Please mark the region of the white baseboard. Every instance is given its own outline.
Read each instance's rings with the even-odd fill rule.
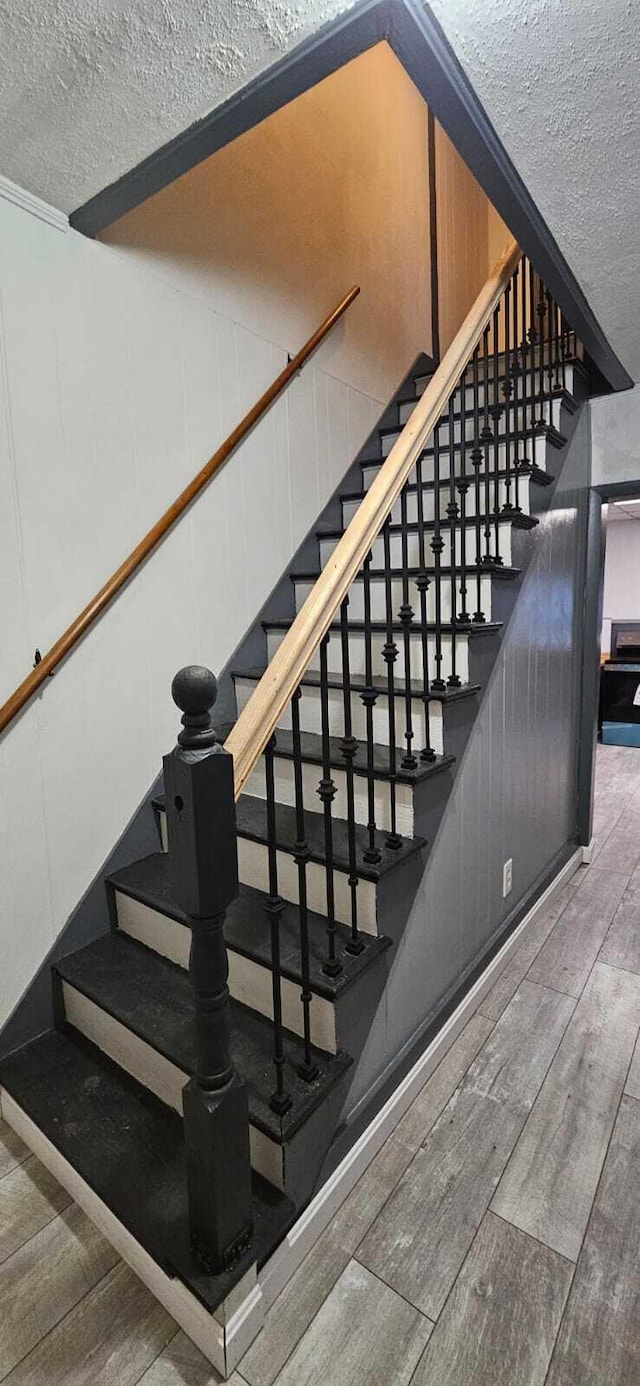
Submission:
[[[264,1312],[261,1288],[257,1281],[255,1264],[212,1315],[179,1279],[169,1277],[8,1093],[3,1090],[0,1094],[0,1109],[2,1117],[67,1191],[188,1336],[223,1377],[229,1376],[254,1339],[262,1323]]]
[[[583,848],[578,848],[533,906],[499,951],[421,1056],[290,1230],[287,1236],[257,1276],[263,1295],[263,1310],[270,1306],[304,1259],[353,1187],[364,1172],[484,998],[491,989],[540,911],[558,890],[567,883],[584,861]]]
[[[583,864],[587,865],[591,863],[595,839],[592,837],[588,845],[581,847],[582,855],[582,860]]]

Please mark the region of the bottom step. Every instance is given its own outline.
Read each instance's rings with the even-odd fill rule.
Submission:
[[[253,1174],[254,1236],[252,1245],[230,1270],[218,1276],[208,1275],[194,1255],[189,1238],[183,1124],[179,1116],[140,1085],[84,1038],[51,1030],[0,1063],[0,1086],[16,1103],[165,1273],[178,1278],[211,1314],[255,1263],[262,1264],[282,1239],[296,1215],[291,1201],[259,1176]]]

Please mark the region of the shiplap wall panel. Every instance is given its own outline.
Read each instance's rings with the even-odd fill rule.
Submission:
[[[499,654],[491,674],[405,930],[391,961],[391,973],[349,1096],[349,1111],[362,1101],[373,1084],[457,984],[511,910],[549,866],[577,829],[576,743],[578,738],[583,505],[589,474],[589,417],[585,408],[568,454],[550,508],[531,538],[534,550]],[[513,859],[513,889],[506,901],[502,896],[503,863]]]
[[[165,281],[104,245],[59,230],[0,200],[0,591],[1,613],[0,700],[5,698],[30,669],[37,644],[43,651],[54,641],[287,361],[285,349],[214,311],[210,302]],[[0,742],[0,947],[5,961],[0,976],[0,1024],[6,1018],[146,793],[178,730],[178,715],[170,699],[170,680],[179,666],[195,660],[222,669],[387,402],[363,393],[310,364],[134,580]],[[397,362],[398,381],[411,363]]]

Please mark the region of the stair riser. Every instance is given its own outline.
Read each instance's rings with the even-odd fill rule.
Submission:
[[[184,969],[189,967],[190,931],[178,921],[116,890],[115,895],[118,927],[125,933]],[[229,989],[232,997],[271,1019],[273,1015],[271,971],[253,960],[228,949],[229,969]],[[314,995],[310,1005],[312,1042],[327,1052],[335,1053],[337,1048],[334,1004],[325,998]],[[302,1011],[300,1000],[300,985],[286,978],[282,978],[283,1025],[298,1036],[303,1034]],[[265,915],[264,927],[267,932],[269,925]]]
[[[372,621],[384,621],[386,617],[386,597],[384,579],[372,578],[370,586],[371,615]],[[364,622],[364,583],[358,579],[352,585],[349,592],[349,616],[352,621]],[[451,621],[453,584],[450,577],[444,576],[441,581],[441,606],[442,620],[445,624]],[[491,579],[488,574],[481,577],[481,600],[480,609],[488,622],[491,618]],[[313,588],[313,582],[296,580],[295,585],[296,612],[300,610]],[[427,623],[434,623],[436,615],[436,597],[434,584],[432,580],[426,594]],[[397,615],[403,602],[403,587],[401,579],[394,579],[391,584],[393,612]],[[422,616],[421,596],[414,582],[410,580],[408,598],[417,619]],[[477,583],[475,573],[467,575],[467,601],[475,612],[477,604]],[[461,614],[460,582],[459,578],[456,582],[456,614]]]
[[[351,677],[361,679],[365,676],[365,643],[363,635],[351,632],[349,636],[349,657]],[[468,637],[461,633],[455,637],[455,670],[462,683],[469,682]],[[342,652],[339,632],[331,630],[327,651],[327,663],[329,675],[342,675]],[[410,639],[411,679],[422,686],[422,640],[416,633]],[[386,676],[387,668],[382,652],[385,640],[381,634],[375,633],[372,638],[372,671],[374,677]],[[452,637],[445,634],[442,638],[442,652],[441,675],[445,680],[453,673],[452,648]],[[396,632],[394,637],[398,652],[394,667],[395,678],[405,680],[405,662],[403,636],[402,632]],[[284,636],[284,631],[268,631],[268,659],[272,659]],[[435,636],[429,633],[427,641],[427,654],[430,679],[435,676]],[[320,658],[317,649],[309,665],[310,670],[319,671]]]
[[[62,985],[65,1016],[69,1024],[97,1046],[126,1072],[168,1106],[183,1115],[182,1092],[190,1077],[107,1012],[68,983],[63,981]],[[271,1139],[262,1131],[250,1124],[250,1155],[252,1167],[277,1187],[283,1190],[285,1176],[283,1147]]]
[[[239,882],[269,893],[268,853],[266,845],[238,835]],[[358,924],[361,931],[378,936],[375,882],[361,879],[358,885]],[[307,905],[312,912],[327,916],[325,865],[310,861],[307,865]],[[280,897],[297,905],[299,900],[298,887],[298,869],[290,853],[277,850],[278,890]],[[334,873],[335,919],[351,928],[351,909],[350,892],[346,873],[336,868]],[[161,836],[163,851],[167,849],[164,814],[161,814]],[[164,950],[151,943],[159,953]],[[295,1026],[286,1022],[288,1028],[295,1030]],[[324,1042],[316,1041],[324,1048],[328,1047]]]
[[[299,706],[301,730],[322,735],[322,711],[320,689],[303,684]],[[389,746],[389,708],[387,696],[380,693],[373,709],[374,744]],[[340,737],[345,733],[342,690],[331,688],[328,692],[329,731],[331,736]],[[439,755],[444,755],[443,715],[441,703],[434,701],[429,704],[430,747]],[[366,712],[359,693],[352,692],[351,707],[353,735],[360,741],[366,741]],[[414,735],[414,745],[420,748],[425,745],[425,722],[424,705],[421,699],[414,697],[412,704],[412,728]],[[406,721],[405,698],[398,696],[394,699],[397,746],[405,745]],[[244,707],[256,686],[254,681],[235,680],[238,712]],[[289,705],[282,714],[278,726],[291,731],[291,710]]]
[[[548,456],[551,445],[543,433],[519,440],[518,447],[518,460],[526,461],[544,471],[548,469]],[[381,460],[368,461],[362,465],[365,488],[369,486],[377,474],[384,458],[390,452],[390,446],[386,446]],[[422,458],[422,483],[434,483],[434,457],[429,454]],[[439,471],[440,481],[444,483],[449,478],[450,466],[449,452],[441,450],[439,460]],[[507,456],[506,443],[499,443],[498,452],[499,469],[506,469]],[[491,444],[488,469],[491,474],[495,466],[495,450]],[[470,477],[473,469],[468,448],[466,470]],[[455,454],[455,467],[456,475],[460,470],[460,453]],[[411,484],[417,484],[415,469],[410,476]],[[482,476],[485,471],[485,460],[483,456],[480,471]],[[515,460],[514,450],[512,445],[510,460],[512,466]]]
[[[291,760],[278,758],[276,754],[274,759],[275,796],[278,803],[295,806],[294,766]],[[401,783],[396,786],[397,831],[404,836],[414,836],[413,788]],[[322,774],[322,768],[315,764],[302,763],[304,806],[317,813],[322,807],[317,791]],[[375,822],[378,830],[391,831],[390,798],[389,782],[377,779],[374,783],[375,803]],[[332,804],[332,819],[348,821],[346,772],[332,766],[332,779],[337,791]],[[361,773],[354,776],[354,800],[355,822],[365,825],[368,821],[368,797],[367,780]],[[246,785],[247,794],[266,800],[265,766],[262,758]],[[421,749],[422,742],[417,742],[417,750]]]
[[[561,406],[561,400],[543,401],[543,404],[535,409],[535,423],[543,421],[559,429]],[[522,407],[516,409],[512,406],[509,411],[504,410],[497,422],[498,435],[506,436],[507,424],[511,433],[522,428]],[[473,416],[468,416],[464,421],[464,435],[462,427],[462,419],[454,420],[453,429],[453,441],[458,444],[463,436],[472,443],[475,436],[475,422]],[[441,449],[449,445],[449,420],[444,416],[439,429],[439,441]],[[382,435],[383,455],[387,455],[399,434],[391,431]],[[527,410],[526,429],[532,428],[530,409]],[[425,447],[433,447],[433,433],[426,440]],[[495,428],[494,421],[490,416],[489,426],[494,432]],[[480,427],[485,423],[481,417]]]
[[[507,566],[511,566],[511,523],[501,520],[498,525],[498,539],[499,555]],[[418,534],[414,531],[407,536],[407,558],[409,567],[419,569],[421,553]],[[390,560],[392,568],[403,568],[401,534],[393,533],[390,540]],[[470,565],[476,562],[476,533],[472,522],[466,525],[466,561]],[[332,537],[319,539],[320,564],[324,568],[340,539]],[[384,539],[379,535],[372,546],[372,567],[384,569]],[[451,567],[451,536],[448,527],[441,531],[444,546],[441,556],[442,567]],[[461,534],[459,526],[455,532],[456,566],[460,563],[461,545]],[[426,535],[426,556],[433,563],[433,555],[430,549],[431,531]],[[495,523],[491,521],[491,547],[493,552],[495,545]]]
[[[531,396],[531,372],[528,371],[525,379],[520,375],[510,378],[512,386],[512,400],[517,399],[521,401],[525,398],[529,400]],[[407,422],[415,405],[411,402],[399,406],[401,423]],[[474,406],[474,392],[472,386],[467,385],[465,392],[465,410],[471,410]],[[565,388],[571,394],[573,387],[573,370],[570,366],[565,368],[566,373]],[[427,377],[421,377],[416,383],[416,395],[421,396],[426,386]],[[480,379],[478,389],[479,408],[484,408],[484,385]],[[454,396],[454,409],[456,413],[460,410],[462,391],[457,389]],[[549,374],[545,368],[543,382],[544,393],[549,393]],[[540,387],[540,372],[536,370],[534,392],[537,393]],[[491,404],[493,398],[493,387],[490,386],[489,399]],[[491,371],[491,380],[494,372]]]

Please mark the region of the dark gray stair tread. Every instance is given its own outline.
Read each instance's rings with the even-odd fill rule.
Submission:
[[[357,873],[360,878],[376,882],[425,846],[425,839],[402,837],[400,848],[394,849],[386,847],[387,834],[380,831],[375,832],[375,846],[381,851],[381,862],[372,865],[362,858],[369,841],[366,826],[355,823]],[[267,843],[266,801],[242,793],[236,805],[238,831],[242,836],[261,843]],[[276,803],[276,838],[278,848],[293,855],[297,837],[295,808]],[[305,831],[310,850],[310,859],[317,863],[325,863],[324,821],[322,815],[305,811]],[[349,873],[348,830],[346,821],[333,819],[333,866],[344,873]]]
[[[327,955],[327,919],[312,911],[308,912],[311,987],[314,993],[332,1001],[342,995],[390,945],[391,940],[383,936],[362,935],[365,949],[356,955],[344,951],[352,932],[345,926],[336,922],[336,952],[343,965],[338,977],[330,978],[322,971]],[[225,925],[225,938],[229,949],[271,969],[270,934],[265,908],[268,895],[250,886],[241,884],[238,897],[228,907]],[[168,853],[160,852],[144,858],[112,874],[108,879],[111,886],[186,926],[186,917],[174,899],[170,879]],[[299,934],[299,913],[296,904],[285,902],[280,925],[280,958],[282,975],[299,984],[303,981]],[[154,803],[164,810],[164,796],[158,796]]]
[[[438,756],[431,762],[419,761],[419,745],[416,752],[417,767],[413,769],[402,769],[401,762],[406,750],[402,747],[396,747],[396,781],[413,785],[440,772],[453,763],[454,756]],[[323,763],[322,740],[321,735],[304,731],[300,735],[301,759],[306,763],[316,764],[321,768]],[[389,780],[389,748],[375,743],[372,748],[374,778]],[[278,728],[276,732],[275,755],[292,760],[294,751],[292,731]],[[367,772],[367,744],[363,741],[357,741],[353,764],[355,773],[364,776]],[[331,767],[335,769],[345,769],[345,759],[340,749],[341,743],[339,737],[330,737],[329,742]]]
[[[449,688],[441,692],[429,691],[428,701],[452,703],[477,695],[481,690],[481,685],[468,683],[456,688]],[[266,672],[266,668],[258,666],[244,670],[234,669],[231,677],[235,680],[251,680],[257,683]],[[300,682],[300,686],[321,687],[320,672],[308,669]],[[353,676],[351,680],[351,689],[353,693],[362,693],[368,686],[363,677]],[[384,696],[387,692],[387,680],[385,675],[375,675],[372,680],[372,684]],[[327,681],[329,688],[342,689],[343,683],[339,674],[329,674]],[[405,693],[405,680],[395,678],[395,697],[403,697]],[[412,689],[412,699],[422,702],[425,694],[417,689],[414,682]]]
[[[141,1086],[88,1041],[76,1033],[48,1031],[0,1063],[0,1083],[144,1249],[168,1275],[179,1278],[209,1310],[213,1312],[256,1259],[262,1264],[282,1239],[296,1216],[292,1201],[256,1174],[253,1178],[254,1239],[251,1246],[225,1274],[207,1275],[191,1248],[188,1220],[183,1124],[179,1116]]]
[[[521,569],[510,565],[482,564],[468,564],[466,566],[466,573],[469,584],[479,574],[484,576],[488,575],[502,581],[515,580],[521,573]],[[307,571],[290,573],[292,583],[303,581],[307,582],[316,581],[320,575],[318,571]],[[375,581],[384,581],[386,576],[384,568],[372,568],[370,570],[370,578]],[[404,569],[392,566],[389,571],[392,579],[398,580],[402,578]],[[415,579],[422,570],[415,566],[406,569],[409,580]],[[440,569],[442,576],[451,576],[452,570],[450,566],[442,565]],[[431,578],[435,572],[434,566],[427,563],[424,569]],[[362,569],[352,581],[361,583],[363,579]],[[460,579],[459,565],[455,570],[455,578]]]
[[[439,629],[442,634],[464,636],[472,638],[495,634],[502,629],[502,622],[470,622],[469,624],[441,622]],[[262,623],[265,631],[289,629],[295,618],[273,618]],[[387,630],[386,621],[371,621],[369,628],[374,635],[385,635]],[[396,643],[400,650],[404,629],[400,621],[394,621],[392,628]],[[365,632],[364,622],[348,620],[349,633],[360,634]],[[421,621],[415,620],[411,623],[411,633],[418,636],[423,629]],[[438,629],[435,623],[426,622],[426,630],[433,634]],[[339,633],[341,629],[339,622],[333,622],[328,629]]]
[[[526,477],[538,485],[545,487],[552,485],[555,479],[554,475],[549,472],[531,464],[518,468],[517,474],[518,478]],[[364,488],[358,491],[345,492],[340,494],[340,500],[346,502],[363,499],[368,492]],[[513,484],[515,491],[515,474],[513,467],[508,473],[506,468],[500,468],[497,474],[499,480],[510,480]],[[465,479],[469,482],[469,490],[472,494],[475,484],[475,477],[471,467]],[[435,488],[435,483],[431,480],[423,480],[422,491],[432,492]],[[417,483],[409,483],[406,487],[407,494],[417,494],[418,488]],[[382,459],[378,464],[370,461],[361,464],[363,469],[369,469],[375,465],[381,467],[386,459]],[[449,477],[441,478],[440,490],[447,490],[450,484]],[[482,471],[479,475],[483,488],[487,473]],[[493,470],[488,473],[492,482],[496,474]]]
[[[54,965],[60,976],[191,1077],[195,1064],[194,1006],[189,973],[117,930]],[[269,1100],[275,1085],[273,1061],[273,1023],[265,1016],[231,999],[232,1058],[237,1072],[247,1087],[251,1122],[275,1141],[284,1142],[293,1135],[345,1073],[352,1060],[344,1053],[328,1054],[314,1048],[313,1052],[319,1071],[317,1078],[308,1083],[296,1072],[305,1057],[302,1039],[286,1030],[284,1036],[285,1066],[283,1071],[286,1088],[293,1098],[292,1108],[281,1118],[270,1109]]]
[[[514,528],[528,530],[535,528],[539,522],[538,517],[517,512],[501,513],[497,516],[491,514],[489,518],[493,526],[496,518],[502,522],[511,524]],[[342,528],[338,529],[334,528],[325,529],[319,528],[314,531],[318,539],[340,539],[346,531]],[[391,536],[402,535],[403,527],[399,524],[391,524],[388,529]],[[419,527],[418,522],[409,522],[406,527],[407,533],[419,533]],[[451,523],[448,517],[444,516],[440,520],[440,530],[449,530]],[[466,516],[465,521],[465,528],[475,528],[476,521],[474,517]],[[435,527],[435,521],[425,521],[422,527],[424,531],[432,531]],[[456,528],[461,529],[460,520],[457,516],[455,523]],[[487,517],[482,516],[483,521]],[[381,537],[382,532],[377,537]]]
[[[501,429],[497,435],[498,442],[507,442],[507,437],[512,442],[522,441],[522,439],[535,437],[548,438],[555,448],[563,448],[568,439],[552,424],[541,421],[536,424],[529,424],[524,428],[510,428],[508,435]],[[378,438],[390,438],[403,431],[407,424],[389,424],[378,429]],[[449,422],[449,410],[445,410],[438,419],[442,429]],[[474,410],[466,409],[464,415],[465,421],[474,419]],[[453,424],[460,423],[463,413],[453,413]],[[449,452],[449,442],[441,442],[441,452]],[[482,426],[485,415],[482,408],[478,410]],[[453,445],[456,450],[460,450],[460,439],[456,439]],[[425,447],[422,453],[430,453],[435,449]],[[493,438],[489,439],[489,452],[493,447]],[[493,421],[490,417],[489,408],[489,427],[493,429]],[[471,439],[467,437],[465,444],[470,445]],[[521,400],[518,406],[522,406]]]

